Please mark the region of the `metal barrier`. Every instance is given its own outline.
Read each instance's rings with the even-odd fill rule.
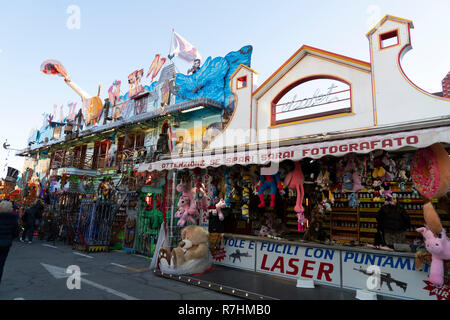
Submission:
[[[81,200],[80,209],[77,221],[76,230],[74,240],[74,248],[79,250],[88,251],[108,251],[112,224],[117,206],[115,202],[110,200],[100,200],[85,199]]]

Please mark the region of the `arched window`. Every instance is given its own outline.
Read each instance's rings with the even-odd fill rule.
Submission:
[[[296,81],[281,91],[272,102],[271,109],[271,125],[276,125],[309,119],[320,118],[332,115],[348,113],[352,112],[351,85],[345,81],[331,76],[324,75],[305,78]]]

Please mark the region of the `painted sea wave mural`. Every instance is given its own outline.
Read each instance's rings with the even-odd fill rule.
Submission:
[[[253,50],[252,46],[248,45],[243,47],[239,50],[228,53],[225,57],[208,58],[197,72],[191,75],[187,75],[179,73],[176,74],[175,83],[175,90],[176,98],[175,103],[179,103],[201,97],[205,97],[222,103],[225,108],[234,102],[234,98],[229,87],[230,77],[240,64],[250,67],[251,61],[251,55]]]

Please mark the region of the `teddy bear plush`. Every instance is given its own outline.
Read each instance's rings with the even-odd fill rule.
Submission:
[[[189,273],[203,272],[212,265],[208,263],[209,251],[208,236],[209,234],[207,230],[199,226],[191,225],[181,229],[181,240],[178,246],[171,251],[168,247],[162,247],[158,255],[160,268],[174,270],[181,269],[188,265],[189,267],[182,271]],[[200,264],[202,270],[197,269]],[[199,265],[195,263],[199,261]]]

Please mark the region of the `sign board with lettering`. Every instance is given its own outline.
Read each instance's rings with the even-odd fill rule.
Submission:
[[[428,265],[420,269],[415,269],[415,261],[414,257],[393,255],[380,253],[348,251],[342,251],[342,287],[352,289],[362,289],[371,291],[378,294],[400,298],[405,298],[425,300],[450,300],[450,286],[445,285],[441,287],[436,286],[428,282],[429,269]]]
[[[352,111],[351,90],[350,85],[345,82],[331,78],[324,78],[314,79],[297,82],[285,89],[275,99],[272,104],[272,125],[274,125],[296,121],[332,115],[342,113],[348,113]]]
[[[415,260],[413,255],[380,252],[375,252],[368,250],[348,250],[324,246],[313,247],[283,242],[247,239],[236,237],[225,237],[225,253],[222,258],[214,262],[219,265],[294,279],[305,278],[313,279],[315,283],[355,290],[360,289],[372,291],[380,295],[403,299],[436,300],[450,300],[450,285],[437,286],[428,282],[429,266],[425,265],[419,269],[415,269]]]
[[[296,279],[303,278],[312,279],[316,282],[334,286],[340,286],[341,282],[340,275],[340,252],[331,248],[320,248],[299,246],[292,244],[260,241],[262,242],[257,242],[257,252],[256,271],[264,273]]]
[[[318,159],[324,156],[330,155],[338,157],[354,152],[360,154],[365,154],[378,149],[382,149],[388,151],[398,150],[404,148],[423,148],[438,142],[443,142],[450,143],[450,131],[448,127],[439,127],[437,128],[427,129],[396,133],[394,134],[380,135],[316,143],[289,146],[277,148],[225,153],[212,155],[201,155],[194,157],[174,157],[170,159],[154,162],[150,164],[150,168],[145,170],[157,171],[179,169],[192,169],[197,167],[204,168],[211,167],[256,164],[265,164],[269,162],[279,162],[285,160],[291,160],[296,161],[307,157],[308,158]]]

